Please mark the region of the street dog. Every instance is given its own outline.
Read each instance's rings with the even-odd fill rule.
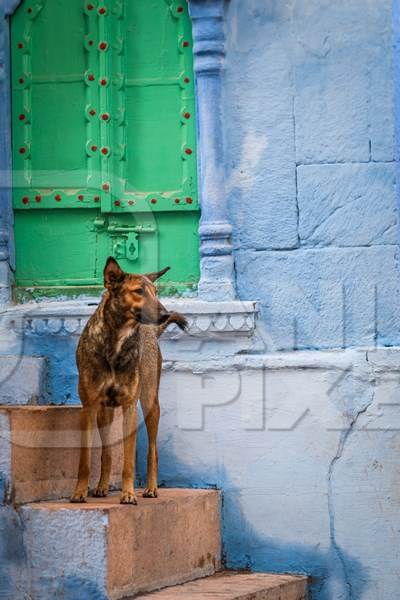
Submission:
[[[157,436],[160,412],[158,395],[162,358],[157,339],[170,323],[175,323],[184,331],[188,326],[184,316],[175,312],[168,312],[157,298],[154,282],[167,271],[169,267],[158,272],[142,275],[125,273],[114,258],[109,257],[104,268],[104,286],[106,290],[97,309],[88,322],[80,338],[76,354],[79,377],[78,389],[82,404],[81,415],[81,444],[78,481],[70,502],[85,502],[88,492],[90,469],[92,434],[96,419],[102,443],[101,473],[99,482],[92,495],[102,498],[108,494],[111,468],[110,426],[113,419],[115,407],[121,406],[123,415],[123,439],[124,453],[120,502],[124,504],[137,504],[134,486],[137,419],[137,402],[140,398],[148,435],[147,484],[142,496],[149,498],[157,497],[158,458],[157,453]]]

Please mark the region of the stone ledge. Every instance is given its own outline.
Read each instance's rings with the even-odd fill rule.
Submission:
[[[169,339],[178,339],[182,337],[203,337],[209,334],[220,335],[225,338],[240,335],[250,336],[254,333],[256,309],[255,301],[237,301],[211,302],[189,299],[161,299],[166,307],[183,313],[188,318],[189,328],[187,335],[180,331],[176,325],[166,331],[163,337]],[[43,335],[80,335],[88,319],[94,311],[98,303],[94,300],[80,301],[50,301],[12,306],[0,314],[0,327],[11,329],[20,334]]]
[[[385,371],[400,371],[400,347],[388,347],[386,348],[379,347],[375,348],[366,350],[366,355],[367,359],[371,366],[376,372]]]
[[[261,573],[237,573],[227,571],[182,585],[169,588],[140,597],[150,600],[204,600],[214,598],[221,600],[306,600],[307,594],[307,577],[294,575]],[[130,598],[126,600],[134,600]]]
[[[199,373],[209,371],[223,371],[256,370],[264,369],[273,370],[340,370],[346,371],[355,367],[359,368],[363,366],[376,372],[383,371],[400,371],[400,347],[359,348],[323,350],[311,350],[237,355],[200,360],[196,357],[192,360],[165,360],[162,368],[167,371],[187,371]]]
[[[299,370],[309,369],[314,370],[345,370],[356,364],[362,364],[366,362],[366,352],[355,349],[338,350],[327,351],[315,350],[304,351],[249,354],[221,357],[217,359],[191,360],[164,361],[163,368],[168,371],[192,371],[196,372],[209,371],[222,371],[257,370],[263,369],[276,370],[294,369]]]

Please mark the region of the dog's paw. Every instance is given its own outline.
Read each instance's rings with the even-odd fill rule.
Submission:
[[[123,491],[120,498],[120,503],[122,504],[126,504],[137,505],[137,498],[135,494],[131,492],[125,492]]]
[[[100,484],[93,490],[92,495],[94,497],[105,497],[108,495],[108,491],[109,489],[107,484],[107,486],[101,485]]]
[[[157,488],[145,488],[142,495],[145,498],[154,498],[158,497],[158,492]]]
[[[70,499],[70,502],[73,503],[86,503],[86,496],[83,494],[79,492],[75,492]]]

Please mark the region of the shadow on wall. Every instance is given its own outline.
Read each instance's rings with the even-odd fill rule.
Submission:
[[[218,488],[223,491],[222,510],[223,565],[231,569],[284,573],[303,574],[311,577],[310,592],[310,600],[355,600],[361,597],[368,585],[368,573],[361,563],[342,549],[338,550],[333,543],[329,549],[319,549],[319,544],[309,546],[298,543],[287,543],[262,535],[245,519],[243,505],[246,501],[243,491],[232,486],[223,466],[214,476],[193,469],[179,460],[177,456],[163,446],[160,452],[160,487]],[[145,483],[147,442],[145,428],[140,426],[138,449],[138,483],[142,487]]]
[[[32,596],[29,590],[29,570],[27,566],[23,535],[23,527],[17,511],[12,506],[0,506],[0,600],[39,600],[36,595]],[[49,595],[45,597],[66,600],[108,600],[107,596],[93,582],[84,580],[78,576],[67,576],[58,582],[50,581],[43,578],[39,583],[39,590],[49,590]]]
[[[60,588],[60,592],[56,592],[55,598],[63,598],[63,600],[108,600],[108,597],[97,587],[95,583],[84,580],[78,576],[74,577],[71,576],[62,581],[62,589]]]
[[[0,600],[17,600],[16,593],[25,588],[26,576],[26,560],[24,546],[23,542],[22,527],[18,514],[11,506],[0,506]],[[21,591],[18,600],[29,600],[27,596]],[[0,497],[0,504],[3,498]]]

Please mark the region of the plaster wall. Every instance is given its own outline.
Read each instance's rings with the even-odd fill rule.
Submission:
[[[398,250],[395,153],[394,62],[391,0],[292,0],[285,2],[250,0],[232,0],[225,5],[227,49],[224,87],[226,151],[226,176],[234,238],[238,297],[259,300],[264,321],[271,335],[271,349],[295,349],[344,347],[375,343],[389,345],[397,344],[400,338]]]
[[[162,412],[159,451],[161,485],[217,487],[223,490],[223,553],[227,566],[262,571],[305,573],[312,576],[312,600],[391,600],[398,596],[399,532],[399,490],[400,476],[397,459],[400,449],[398,402],[400,356],[397,350],[280,353],[224,360],[198,362],[195,366],[181,362],[168,364],[162,380],[161,399]],[[145,472],[145,433],[141,428],[139,448],[139,475],[142,480]]]

